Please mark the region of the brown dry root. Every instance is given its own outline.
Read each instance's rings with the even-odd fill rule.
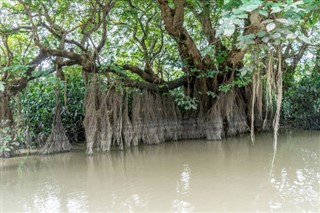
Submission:
[[[259,77],[257,72],[255,70],[252,77],[252,89],[251,106],[251,126],[250,124],[251,140],[253,144],[255,141],[255,134],[254,130],[255,126],[254,124],[255,120],[255,104],[256,100],[257,82]]]
[[[67,152],[71,150],[71,145],[65,133],[65,130],[62,124],[60,112],[61,112],[60,107],[56,110],[56,116],[55,114],[54,122],[51,133],[48,138],[41,152],[43,154],[51,154],[56,153]]]
[[[101,124],[95,128],[98,135],[96,137],[100,139],[99,143],[97,145],[97,150],[108,151],[110,150],[110,148],[112,140],[112,129],[109,118],[108,113],[107,103],[106,98],[107,100],[107,95],[104,95],[101,101],[101,106],[99,110],[97,112],[97,116],[96,118],[93,114],[92,118],[97,119],[96,121],[96,125]],[[92,147],[93,143],[91,145],[91,150],[92,152]]]
[[[220,140],[224,135],[223,124],[223,120],[221,114],[221,106],[218,101],[212,106],[212,107],[207,114],[205,118],[205,127],[204,129],[206,138],[210,140]],[[220,97],[217,98],[220,99]]]
[[[246,107],[245,103],[240,94],[236,91],[232,91],[228,93],[218,96],[217,100],[206,115],[205,122],[206,139],[215,140],[219,140],[224,137],[236,135],[240,133],[247,132],[248,128],[246,117]]]
[[[85,130],[87,146],[87,151],[86,151],[88,155],[92,155],[93,153],[93,147],[96,141],[97,134],[98,130],[98,120],[99,114],[97,111],[96,106],[98,101],[97,99],[99,94],[97,94],[97,87],[98,86],[94,85],[88,87],[85,98],[85,115],[84,122],[83,122]]]
[[[141,97],[140,99],[141,94],[139,93],[135,93],[133,94],[132,107],[132,130],[133,128],[132,144],[133,146],[137,146],[139,143],[141,131],[142,123],[140,116],[141,102],[140,103]]]
[[[246,106],[245,102],[242,97],[238,91],[233,91],[226,94],[226,95],[223,102],[224,106],[223,108],[229,110],[225,110],[223,118],[224,117],[225,117],[227,125],[228,125],[226,129],[226,136],[231,136],[248,131],[248,127],[246,119]]]
[[[111,125],[113,129],[112,144],[110,144],[123,149],[124,147],[122,135],[122,122],[123,122],[122,118],[123,114],[122,112],[124,95],[123,96],[123,92],[122,88],[118,93],[114,88],[109,91],[110,92],[110,96],[107,100],[107,107],[111,109],[110,110],[109,117]]]
[[[277,142],[278,132],[279,128],[280,114],[282,99],[283,92],[282,89],[282,55],[280,47],[279,46],[278,55],[278,63],[277,82],[276,87],[277,85],[277,92],[276,109],[276,113],[274,119],[273,128],[274,126],[274,143],[273,145],[275,152],[277,148]]]
[[[133,139],[133,132],[134,134],[133,126],[130,120],[129,115],[128,97],[128,94],[125,95],[124,103],[123,116],[122,114],[123,122],[122,124],[123,128],[122,134],[123,140],[124,142],[126,147],[130,147]],[[110,123],[109,124],[110,126]]]
[[[158,144],[166,141],[188,139],[199,139],[218,140],[226,136],[234,135],[248,131],[246,112],[246,105],[239,90],[220,95],[211,105],[206,101],[205,105],[200,106],[198,111],[183,114],[177,107],[171,96],[152,92],[136,92],[132,94],[132,99],[129,106],[129,95],[121,90],[117,92],[113,87],[106,92],[101,92],[97,86],[91,86],[87,92],[85,104],[86,115],[84,121],[84,126],[86,131],[87,145],[87,154],[93,154],[93,149],[104,151],[108,151],[112,147],[117,147],[121,149],[142,144]],[[131,112],[128,111],[131,106]]]
[[[142,94],[142,99],[144,103],[149,103],[154,107],[149,107],[145,104],[142,106],[140,115],[142,122],[142,132],[140,136],[141,141],[142,141],[146,144],[157,144],[164,141],[164,130],[162,122],[163,121],[159,119],[163,111],[161,104],[161,102],[157,95],[154,95],[150,93],[147,92]]]

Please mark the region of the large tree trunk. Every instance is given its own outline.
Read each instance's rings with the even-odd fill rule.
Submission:
[[[0,126],[1,128],[11,126],[13,123],[12,111],[10,107],[10,96],[9,96],[4,92],[0,92]]]
[[[6,129],[4,131],[4,128],[12,128],[13,122],[12,111],[10,107],[10,96],[9,96],[4,92],[0,92],[0,147],[8,147],[6,146],[10,145],[11,141],[4,140],[3,136],[4,137],[8,135],[6,134],[12,134],[12,133],[11,129],[9,131]],[[12,149],[7,149],[9,150],[4,150],[0,152],[0,157],[10,157],[14,154],[14,150]]]

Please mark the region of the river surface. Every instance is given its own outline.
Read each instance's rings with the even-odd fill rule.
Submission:
[[[316,212],[320,211],[319,193],[320,189],[320,132],[294,131],[281,133],[278,140],[278,147],[273,165],[272,133],[262,133],[257,135],[255,145],[252,144],[248,135],[225,139],[221,141],[188,141],[170,142],[155,146],[143,146],[124,151],[112,151],[108,153],[95,153],[93,157],[87,157],[83,151],[76,151],[69,153],[46,156],[38,156],[20,157],[9,159],[1,159],[1,207],[0,212],[117,212],[143,212],[147,211],[166,212],[214,212],[233,211],[258,212],[262,211],[283,212]]]

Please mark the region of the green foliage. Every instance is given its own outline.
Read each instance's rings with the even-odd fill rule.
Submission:
[[[5,89],[5,82],[0,81],[0,91],[4,91]]]
[[[208,96],[213,98],[217,97],[217,94],[211,91],[208,91],[207,94]]]
[[[0,128],[0,156],[9,157],[13,155],[11,154],[14,154],[20,144],[18,136],[17,131],[11,127],[3,127],[5,128]],[[5,125],[5,122],[1,122],[0,125]],[[13,139],[13,135],[15,135],[15,136]]]
[[[175,101],[179,107],[183,110],[187,110],[185,111],[192,110],[196,110],[198,105],[198,101],[195,97],[191,97],[185,94],[183,90],[180,88],[170,91],[170,94],[174,97]]]
[[[241,72],[237,74],[237,79],[236,77],[233,83],[235,86],[239,88],[244,87],[248,85],[252,82],[252,72],[248,73],[250,72],[243,73],[245,72]]]
[[[301,127],[311,129],[320,129],[320,74],[312,76],[313,75],[306,75],[300,80],[294,84],[286,91],[284,95],[282,116],[285,122],[290,124],[296,127]]]
[[[256,37],[257,36],[253,34],[249,34],[247,35],[240,35],[237,39],[238,42],[237,45],[238,48],[243,50],[247,48],[250,45],[255,44],[255,40],[254,40]],[[260,34],[261,36],[261,33]]]
[[[10,152],[12,151],[14,147],[11,145],[12,139],[11,128],[9,127],[5,127],[7,128],[0,128],[0,154],[6,152]]]
[[[217,70],[209,70],[205,73],[200,74],[196,77],[199,78],[215,78],[213,77],[221,72]]]
[[[230,92],[232,88],[232,84],[221,84],[218,89],[220,92],[226,93]]]
[[[258,0],[249,0],[247,1],[243,1],[243,4],[236,8],[223,14],[223,21],[218,28],[216,36],[221,37],[222,35],[227,37],[231,36],[235,33],[237,28],[241,30],[245,28],[244,22],[248,17],[248,13],[253,12],[258,12],[262,19],[261,23],[264,27],[266,31],[262,30],[256,33],[256,36],[260,38],[265,43],[270,45],[271,44],[276,46],[290,39],[292,40],[297,38],[304,43],[310,44],[313,42],[319,42],[316,40],[313,41],[305,35],[305,29],[302,23],[307,15],[308,16],[315,7],[319,7],[320,2],[315,0],[295,1],[279,1],[275,2],[269,1],[265,2]],[[245,49],[249,45],[256,44],[255,35],[248,34],[250,35],[240,35],[238,38],[238,48]],[[300,30],[297,26],[301,27]],[[272,17],[278,17],[276,18],[270,18]]]
[[[52,121],[55,108],[56,99],[55,94],[57,83],[60,87],[62,92],[61,103],[64,103],[62,117],[62,121],[71,142],[82,140],[83,134],[82,122],[84,117],[83,103],[84,97],[85,89],[81,74],[77,68],[70,68],[64,73],[67,80],[66,89],[65,86],[65,82],[59,81],[52,75],[46,78],[41,78],[31,82],[25,90],[21,98],[22,108],[22,112],[27,124],[32,132],[36,135],[42,132],[50,133],[52,125]],[[66,94],[67,102],[65,106],[64,99],[64,94]]]
[[[4,71],[9,71],[13,73],[24,74],[25,74],[25,73],[30,66],[26,65],[14,65],[12,66],[8,66],[1,69]]]

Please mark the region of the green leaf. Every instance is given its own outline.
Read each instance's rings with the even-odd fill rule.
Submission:
[[[252,2],[248,2],[241,7],[241,9],[247,11],[247,12],[251,12],[259,8],[259,6],[263,3],[259,1],[252,1],[254,2],[250,1]]]
[[[236,28],[234,24],[230,23],[225,29],[224,27],[224,32],[222,33],[226,36],[230,36],[234,33],[235,29]]]
[[[240,14],[235,16],[240,19],[244,19],[248,18],[248,14]]]
[[[234,18],[232,22],[237,25],[239,26],[243,25],[244,21],[245,20],[241,19],[235,18],[235,20]]]
[[[270,36],[274,39],[276,39],[281,37],[281,34],[277,32],[278,33],[274,33],[273,35]]]
[[[267,24],[266,28],[268,32],[273,31],[271,30],[275,29],[276,25],[275,23],[270,23],[268,24]]]
[[[240,9],[235,9],[234,11],[233,9],[233,14],[238,15],[236,16],[240,15],[244,15],[246,12],[244,10]]]
[[[276,19],[276,21],[285,25],[288,26],[292,25],[292,24],[288,19],[282,18],[278,18],[280,19]]]
[[[277,39],[272,43],[276,46],[280,45],[281,41],[281,39]]]
[[[237,40],[238,40],[237,47],[243,50],[243,49],[247,48],[247,46],[251,44],[255,44],[255,43],[254,39],[257,37],[253,34],[247,34],[249,35],[239,36]]]
[[[264,31],[259,31],[257,34],[258,37],[261,38],[265,36],[266,34],[266,32]]]
[[[287,35],[286,38],[287,39],[294,39],[298,36],[293,33],[291,33]]]
[[[272,9],[271,14],[280,12],[283,10],[278,6],[274,6],[270,9]]]
[[[209,46],[205,48],[203,52],[205,56],[206,55],[213,55],[214,53],[214,48],[213,50],[212,46]]]
[[[5,82],[0,81],[0,91],[4,91],[5,89],[5,85],[4,87],[5,83]]]
[[[12,150],[8,147],[4,147],[3,150],[4,151],[10,152]]]
[[[298,1],[294,2],[292,5],[291,3],[291,7],[296,7],[298,5],[304,4],[304,2],[302,1]]]
[[[268,11],[263,10],[259,10],[259,14],[263,16],[268,17]]]
[[[262,40],[264,43],[268,43],[270,39],[269,37],[263,37]]]
[[[218,90],[224,93],[228,93],[230,90],[231,92],[232,86],[231,84],[223,84],[219,86]]]
[[[300,35],[299,38],[299,39],[308,44],[312,44],[311,40],[305,36],[304,35]]]

